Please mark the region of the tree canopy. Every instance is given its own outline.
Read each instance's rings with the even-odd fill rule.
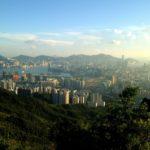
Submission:
[[[139,150],[150,150],[150,114],[147,110],[142,107],[135,108],[133,103],[138,90],[139,89],[135,88],[127,87],[120,95],[120,101],[116,101],[116,104],[109,102],[110,104],[105,107],[91,108],[85,105],[51,105],[48,99],[40,95],[36,95],[36,97],[32,97],[28,98],[24,97],[20,97],[10,92],[0,89],[0,149],[4,150],[6,149],[13,150],[17,149],[46,150],[77,150],[75,149],[98,150],[100,149],[105,150],[114,150],[119,149],[128,150],[132,149]]]

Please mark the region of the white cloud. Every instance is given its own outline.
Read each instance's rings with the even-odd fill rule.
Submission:
[[[123,30],[119,29],[114,29],[114,33],[118,34],[122,34],[123,32]]]
[[[80,32],[65,32],[65,34],[73,36],[77,36],[83,34]]]
[[[150,41],[150,34],[144,34],[144,39],[148,41]]]
[[[50,32],[41,32],[39,33],[38,34],[38,35],[42,35],[51,36],[60,36],[61,34],[62,33]]]
[[[48,40],[39,39],[41,40],[36,41],[38,42],[42,42],[40,43],[45,44],[51,46],[70,46],[74,44],[74,42],[70,41],[56,40],[46,39]]]
[[[31,45],[31,47],[32,49],[36,49],[38,47],[35,45]]]
[[[3,39],[14,41],[22,41],[31,40],[35,40],[39,37],[33,34],[16,34],[4,33],[0,33],[0,38]]]
[[[32,34],[16,34],[4,33],[0,33],[0,39],[3,39],[11,41],[20,42],[25,42],[26,44],[30,44],[34,43],[34,45],[36,44],[38,45],[39,43],[48,45],[53,46],[67,46],[75,44],[71,41],[59,40],[47,39],[43,39],[36,35]],[[35,49],[35,46],[34,47]]]
[[[118,40],[113,40],[112,42],[113,44],[118,46],[122,44],[122,42]]]
[[[133,36],[132,35],[132,32],[128,32],[127,35],[129,37]]]
[[[137,38],[135,34],[130,31],[128,32],[127,33],[127,37],[133,40],[135,40]]]
[[[83,35],[78,38],[81,40],[85,40],[90,41],[101,40],[102,38],[98,36],[92,35]]]
[[[23,52],[29,53],[29,51],[35,51],[33,52],[37,54],[35,55],[42,54],[43,50],[47,50],[47,53],[53,54],[58,53],[62,54],[67,55],[75,53],[77,54],[88,51],[88,54],[93,54],[93,52],[96,53],[95,49],[100,50],[106,50],[114,52],[114,51],[119,54],[121,53],[121,49],[128,49],[127,51],[130,55],[131,53],[130,51],[136,50],[143,51],[142,50],[146,52],[150,49],[150,26],[144,26],[146,27],[141,26],[143,27],[130,27],[132,28],[127,27],[116,29],[110,28],[112,29],[101,29],[96,28],[91,30],[92,29],[75,30],[66,31],[58,32],[41,32],[33,34],[23,33],[15,34],[17,33],[0,33],[0,39],[4,39],[4,43],[3,44],[3,40],[0,40],[0,46],[5,48],[2,49],[7,49],[8,53],[13,53],[15,52],[11,52],[13,47],[20,54]],[[9,42],[9,45],[5,44],[5,41]]]

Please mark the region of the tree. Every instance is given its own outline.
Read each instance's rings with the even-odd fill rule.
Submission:
[[[122,103],[123,107],[126,109],[128,109],[132,107],[135,103],[135,96],[137,96],[139,89],[138,87],[129,87],[125,88],[119,96],[120,96]]]
[[[143,113],[139,111],[139,108],[135,109],[134,105],[135,99],[135,97],[138,92],[138,88],[129,87],[124,89],[120,95],[121,99],[121,103],[117,105],[111,107],[107,110],[107,114],[102,118],[97,118],[94,123],[92,127],[92,134],[94,139],[95,137],[97,147],[96,149],[102,148],[103,149],[130,149],[137,149],[141,148],[142,149],[144,148],[148,150],[150,143],[149,144],[150,130],[150,120],[148,117],[144,118],[143,119],[143,115],[149,115],[147,113],[143,114]]]
[[[6,143],[4,139],[0,139],[0,150],[7,150],[8,149],[8,145]]]

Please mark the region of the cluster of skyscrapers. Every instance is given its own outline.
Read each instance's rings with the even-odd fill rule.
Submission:
[[[54,78],[50,78],[50,76],[40,75],[32,76],[34,75],[22,73],[21,77],[17,74],[15,73],[11,75],[10,75],[3,74],[3,76],[0,81],[0,87],[1,87],[9,91],[12,91],[21,96],[26,97],[32,96],[36,93],[49,95],[49,100],[54,104],[86,104],[93,107],[101,106],[105,106],[105,104],[102,99],[102,95],[98,93],[94,93],[87,90],[85,90],[85,81],[80,79],[70,78],[60,78],[58,79]]]

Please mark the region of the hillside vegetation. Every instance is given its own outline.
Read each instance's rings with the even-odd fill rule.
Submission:
[[[86,150],[96,150],[103,149],[101,150],[120,149],[144,149],[148,150],[150,147],[150,124],[149,113],[144,105],[136,109],[132,107],[134,102],[134,96],[136,93],[136,89],[128,88],[120,95],[121,97],[119,102],[108,103],[106,108],[90,108],[86,106],[80,105],[53,105],[49,103],[49,101],[37,99],[32,97],[28,98],[19,97],[13,93],[0,89],[0,150],[6,150],[4,149],[15,150],[23,150],[21,149],[30,150],[75,150],[79,149]]]

